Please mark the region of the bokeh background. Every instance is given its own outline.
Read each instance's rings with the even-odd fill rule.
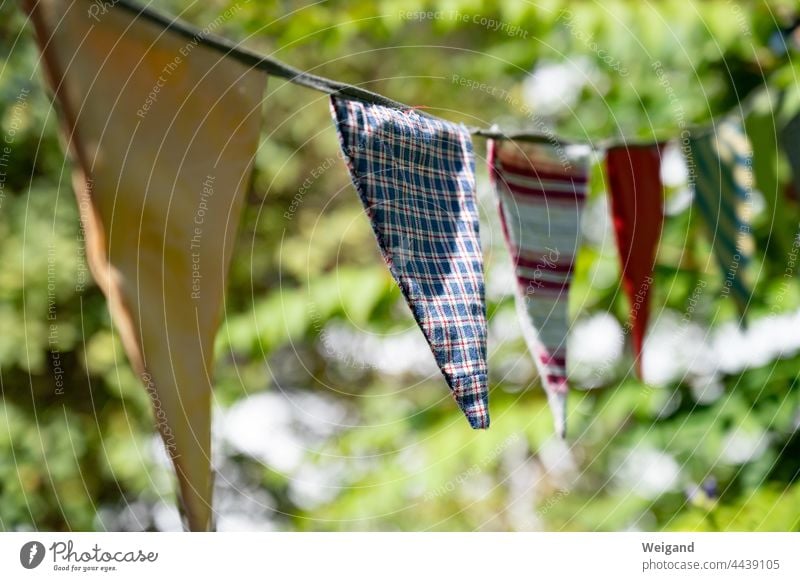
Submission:
[[[667,215],[655,276],[644,383],[633,377],[626,315],[600,157],[595,167],[572,296],[570,433],[559,441],[517,322],[511,294],[513,279],[485,170],[484,141],[476,139],[483,244],[486,262],[492,426],[487,432],[472,432],[459,412],[383,262],[340,157],[326,96],[271,78],[265,97],[263,138],[235,252],[223,326],[218,337],[214,431],[217,525],[220,530],[797,530],[800,519],[800,389],[800,289],[796,273],[800,211],[777,135],[799,108],[795,2],[547,2],[462,0],[346,2],[168,1],[155,6],[227,37],[301,68],[368,88],[449,119],[475,125],[546,129],[592,144],[609,137],[670,138],[729,113],[744,117],[754,148],[755,289],[748,327],[739,326],[734,304],[719,293],[723,281],[693,203],[679,144],[666,150],[663,167]],[[0,2],[0,126],[3,142],[0,217],[0,530],[179,530],[171,471],[155,428],[148,396],[128,365],[100,293],[87,272],[77,210],[53,108],[40,77],[30,31],[13,1]]]

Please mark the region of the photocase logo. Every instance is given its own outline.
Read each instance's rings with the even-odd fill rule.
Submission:
[[[20,551],[20,561],[23,567],[27,569],[33,569],[40,565],[45,556],[45,548],[42,543],[35,541],[24,543]]]

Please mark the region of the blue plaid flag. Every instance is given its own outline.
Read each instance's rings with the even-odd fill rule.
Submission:
[[[355,186],[370,220],[383,256],[423,332],[459,406],[475,429],[489,427],[486,355],[486,324],[483,271],[475,193],[474,158],[470,136],[464,127],[407,111],[332,97],[332,111],[338,129],[341,146]]]

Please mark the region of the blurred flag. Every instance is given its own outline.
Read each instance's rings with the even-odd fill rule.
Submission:
[[[629,320],[625,328],[631,333],[635,364],[638,376],[642,379],[642,350],[649,317],[650,290],[653,283],[653,271],[663,223],[663,195],[660,174],[660,144],[641,146],[616,146],[607,150],[606,163],[614,227],[620,256],[623,287],[629,299]]]
[[[690,166],[694,174],[695,203],[707,225],[712,242],[713,250],[724,276],[722,295],[730,294],[743,317],[751,295],[751,289],[747,269],[754,247],[750,226],[752,207],[751,189],[753,181],[752,172],[752,148],[741,123],[735,119],[728,119],[715,126],[713,132],[692,138],[690,142],[691,154]]]
[[[470,135],[464,127],[415,113],[333,97],[331,104],[343,152],[356,188],[372,225],[382,254],[425,336],[458,404],[474,429],[487,428],[489,423],[486,357],[486,327],[483,268],[475,193],[474,160]]]
[[[42,52],[41,62],[60,105],[66,136],[75,159],[74,186],[81,205],[90,269],[108,300],[112,318],[131,361],[152,399],[156,422],[177,473],[184,516],[191,531],[211,529],[210,410],[215,335],[220,320],[225,284],[242,204],[257,147],[264,76],[219,53],[174,34],[122,10],[109,9],[100,16],[91,12],[92,2],[81,0],[30,0],[25,2]]]
[[[785,152],[789,161],[791,169],[792,182],[790,186],[791,198],[796,201],[800,198],[800,114],[797,114],[784,126],[780,133],[780,137],[781,145]]]
[[[567,365],[567,337],[570,326],[568,315],[568,296],[580,239],[580,219],[587,193],[589,177],[589,148],[572,146],[561,149],[548,145],[502,140],[488,143],[488,159],[491,177],[497,196],[501,223],[515,268],[516,280],[516,302],[525,338],[535,362],[552,411],[557,432],[563,437],[566,431]]]

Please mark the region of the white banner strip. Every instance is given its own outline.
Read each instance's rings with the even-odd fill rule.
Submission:
[[[0,578],[17,580],[94,578],[114,580],[173,579],[312,579],[366,581],[445,579],[500,579],[504,581],[554,578],[563,580],[576,579],[749,579],[763,581],[800,579],[800,533],[258,533],[182,534],[178,533],[0,533]]]

